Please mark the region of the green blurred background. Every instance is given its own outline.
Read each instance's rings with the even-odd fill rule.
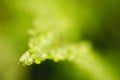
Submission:
[[[34,18],[42,18],[46,20],[47,18],[51,21],[53,25],[57,26],[59,30],[64,30],[64,37],[71,41],[76,42],[82,40],[89,40],[92,44],[94,50],[97,51],[100,56],[107,61],[110,66],[113,70],[114,72],[113,74],[117,76],[119,80],[120,80],[120,76],[119,78],[120,72],[120,19],[120,1],[118,0],[0,0],[0,80],[91,80],[91,78],[86,71],[83,70],[76,66],[72,63],[71,62],[63,61],[56,63],[50,60],[48,60],[39,65],[25,66],[20,65],[19,66],[18,61],[20,57],[28,48],[28,42],[30,37],[28,34],[28,30],[33,27],[34,27],[33,22]],[[71,22],[65,22],[66,19]]]

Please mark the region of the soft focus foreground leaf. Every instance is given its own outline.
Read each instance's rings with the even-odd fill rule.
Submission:
[[[88,7],[88,2],[76,1],[74,3],[71,1],[58,1],[50,0],[40,1],[36,0],[33,2],[31,1],[27,2],[29,1],[24,2],[23,6],[24,6],[29,10],[26,10],[32,14],[33,14],[33,24],[34,28],[29,30],[29,32],[31,36],[29,44],[29,48],[21,58],[20,58],[19,62],[23,64],[24,65],[30,65],[33,63],[39,64],[47,59],[51,59],[55,61],[66,60],[73,62],[84,69],[88,71],[88,73],[92,76],[94,80],[117,80],[114,76],[114,75],[111,69],[109,69],[109,65],[106,64],[108,63],[104,63],[104,58],[102,62],[102,58],[98,55],[96,55],[98,52],[91,48],[94,44],[90,44],[90,41],[85,41],[83,38],[84,34],[86,38],[86,35],[88,39],[92,39],[97,41],[97,39],[101,39],[102,35],[103,37],[104,31],[103,33],[104,26],[102,27],[99,25],[103,22],[101,16],[106,16],[106,14],[110,12],[109,10],[110,4],[104,5],[101,7],[97,6],[98,2],[96,1],[93,5],[96,5],[96,8],[90,3]],[[107,19],[109,17],[107,16],[108,17],[104,18]]]

